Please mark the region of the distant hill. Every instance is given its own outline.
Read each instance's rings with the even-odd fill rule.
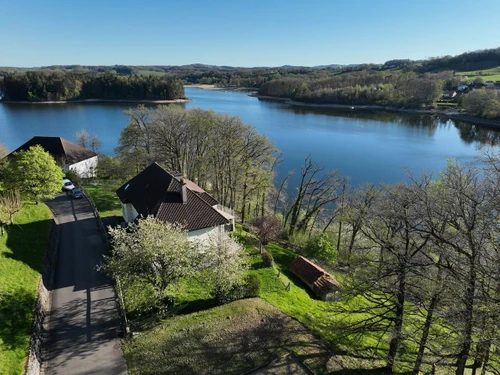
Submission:
[[[0,67],[0,72],[22,70],[47,70],[51,71],[56,70],[60,70],[76,72],[93,72],[97,73],[110,72],[114,72],[120,74],[139,74],[140,71],[148,71],[164,73],[213,72],[252,71],[275,71],[281,69],[302,71],[307,70],[342,69],[351,69],[359,67],[365,68],[366,67],[371,68],[375,66],[380,66],[385,69],[392,68],[400,68],[404,67],[419,72],[431,72],[447,70],[464,71],[469,71],[493,68],[500,65],[500,47],[492,49],[488,49],[466,52],[456,56],[449,56],[435,57],[424,60],[396,59],[390,60],[383,64],[328,64],[312,66],[307,66],[285,65],[278,67],[247,67],[221,66],[198,63],[183,65],[116,65],[110,66],[96,65],[92,66],[80,65],[56,65],[37,67],[24,68],[16,67]]]

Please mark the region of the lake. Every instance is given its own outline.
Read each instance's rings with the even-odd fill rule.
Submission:
[[[407,167],[417,174],[424,170],[437,172],[446,166],[447,159],[455,157],[460,163],[473,162],[478,153],[477,149],[484,144],[497,144],[500,139],[500,132],[464,123],[449,121],[444,122],[432,116],[392,113],[293,107],[280,103],[259,100],[242,92],[226,91],[211,91],[187,88],[185,94],[193,100],[183,105],[187,108],[199,107],[238,116],[246,123],[254,126],[256,130],[265,134],[282,151],[284,160],[279,166],[279,175],[284,175],[290,170],[299,170],[305,157],[311,154],[314,160],[328,170],[337,169],[341,174],[350,176],[352,185],[358,185],[366,181],[394,183],[405,179]],[[103,144],[101,152],[111,155],[118,142],[120,132],[127,124],[128,120],[123,111],[135,105],[127,104],[98,104],[94,103],[56,104],[5,104],[0,104],[0,142],[13,150],[35,135],[60,136],[74,142],[76,131],[84,129],[91,133],[96,133]]]

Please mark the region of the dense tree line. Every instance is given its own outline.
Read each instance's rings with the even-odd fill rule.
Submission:
[[[4,76],[0,89],[4,100],[37,102],[42,101],[76,100],[87,99],[122,100],[170,100],[184,97],[184,90],[181,83],[173,80],[150,76],[104,74],[93,74],[89,73],[83,74],[48,71],[28,71],[24,72],[10,73]]]
[[[461,105],[468,114],[475,116],[491,119],[500,119],[500,96],[497,90],[486,89],[474,90],[461,98]]]
[[[363,70],[339,75],[332,75],[327,77],[313,78],[306,76],[273,80],[262,85],[259,91],[259,95],[289,98],[306,103],[360,105],[385,105],[403,107],[421,107],[433,105],[441,96],[444,83],[440,76],[427,74],[419,75],[411,72],[407,73],[396,73],[388,74],[376,71]]]
[[[481,166],[460,166],[452,161],[436,180],[426,175],[419,178],[410,177],[410,182],[383,186],[377,189],[373,186],[365,186],[349,192],[342,207],[341,219],[345,226],[344,241],[338,256],[340,263],[350,265],[344,292],[347,299],[353,298],[359,302],[361,295],[365,303],[349,305],[344,311],[351,317],[345,327],[345,334],[355,336],[371,333],[387,344],[386,359],[386,373],[393,373],[396,361],[401,356],[414,360],[413,374],[418,374],[423,363],[455,367],[455,374],[463,375],[467,366],[482,374],[499,367],[498,358],[494,353],[499,343],[498,338],[499,321],[500,251],[498,240],[498,193],[500,171],[498,155],[493,155]]]
[[[220,203],[237,210],[241,215],[244,222],[250,211],[260,213],[264,210],[268,192],[272,187],[273,172],[276,160],[276,149],[265,136],[259,134],[250,126],[243,123],[239,118],[199,109],[186,110],[176,106],[164,106],[156,109],[141,107],[126,112],[130,118],[130,124],[122,131],[116,153],[121,165],[127,167],[125,175],[134,175],[154,161],[160,162],[169,172],[181,172],[188,178],[196,182],[205,189],[211,192]]]
[[[416,67],[415,69],[420,72],[442,71],[444,70],[465,71],[485,69],[500,66],[500,48],[493,49],[487,49],[468,52],[455,56],[447,56],[427,59],[421,62],[420,66]]]

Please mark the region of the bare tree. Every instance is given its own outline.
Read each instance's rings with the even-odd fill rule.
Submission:
[[[75,136],[77,144],[84,148],[92,150],[92,151],[97,153],[101,146],[102,146],[102,142],[99,139],[97,135],[93,133],[89,133],[84,129],[82,129],[77,132]]]
[[[0,197],[0,217],[1,235],[4,236],[4,226],[8,221],[12,226],[15,213],[19,212],[23,207],[23,202],[20,194],[18,190],[6,190]]]
[[[309,226],[312,220],[321,209],[329,204],[334,203],[339,197],[337,190],[345,183],[345,178],[339,177],[335,171],[325,174],[323,173],[324,169],[315,163],[310,155],[304,159],[304,164],[301,168],[300,173],[301,180],[292,204],[285,215],[285,223],[288,227],[288,234],[291,235],[296,231],[305,232]]]
[[[0,159],[1,159],[8,155],[9,153],[9,151],[7,147],[2,144],[0,144]]]
[[[262,247],[268,246],[269,242],[278,240],[282,236],[283,232],[283,227],[281,221],[277,217],[273,216],[263,216],[256,219],[252,224],[252,232],[256,235],[260,242],[260,249],[262,253]]]
[[[346,225],[349,236],[346,254],[342,255],[339,252],[339,262],[342,263],[349,264],[352,251],[355,245],[356,239],[362,227],[364,220],[370,209],[377,195],[378,191],[373,184],[366,184],[356,189],[349,189],[346,195],[345,204],[342,209],[341,219]]]

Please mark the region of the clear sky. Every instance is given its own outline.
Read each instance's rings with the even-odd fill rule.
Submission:
[[[238,66],[320,65],[324,64],[381,63],[394,58],[420,59],[500,46],[500,0],[300,0],[167,0],[149,1],[115,0],[0,0],[0,66],[16,66],[29,67],[60,64],[105,65],[123,64],[134,65],[177,65],[195,63]]]

